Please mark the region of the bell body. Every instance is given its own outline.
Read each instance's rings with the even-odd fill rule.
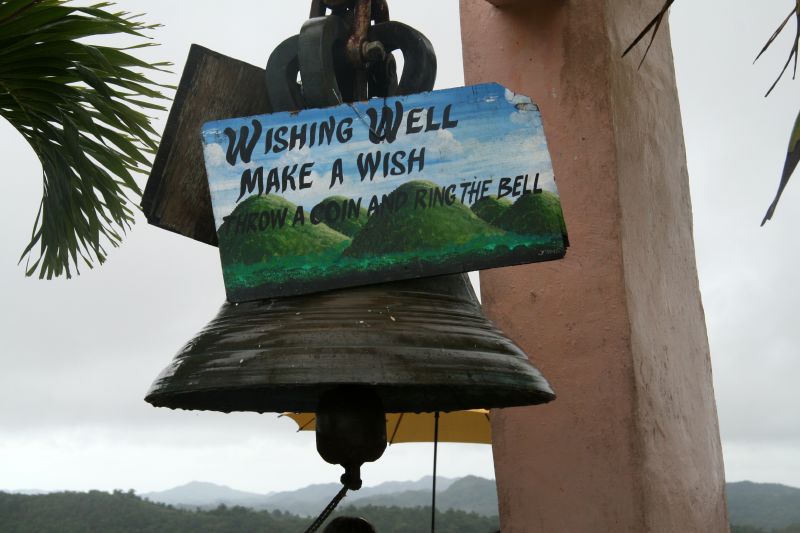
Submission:
[[[555,398],[550,386],[521,350],[485,318],[466,275],[451,275],[345,289],[309,295],[234,304],[225,303],[216,318],[178,353],[174,360],[155,381],[145,399],[153,405],[193,410],[280,412],[316,412],[322,393],[343,386],[369,386],[379,397],[385,412],[427,412],[529,405],[547,402]]]

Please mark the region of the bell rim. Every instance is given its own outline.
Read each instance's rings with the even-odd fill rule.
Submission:
[[[372,388],[381,398],[385,413],[422,413],[463,411],[473,409],[498,409],[546,404],[556,399],[556,395],[542,377],[539,390],[532,390],[527,387],[505,388],[502,398],[498,398],[495,386],[472,387],[469,394],[455,396],[453,391],[444,392],[431,386],[397,385],[376,386],[359,382],[327,383],[321,386],[304,384],[291,386],[264,387],[254,386],[237,388],[233,393],[239,397],[232,401],[231,390],[226,388],[210,389],[198,391],[164,392],[148,393],[144,400],[156,407],[163,407],[175,410],[199,411],[272,413],[293,412],[315,412],[318,406],[317,401],[301,400],[295,402],[288,400],[285,393],[291,391],[292,395],[304,398],[318,398],[325,392],[341,387],[357,385]],[[261,400],[270,393],[280,396],[279,407]],[[247,402],[240,398],[251,395],[259,397],[259,401]],[[490,401],[477,399],[486,397],[486,393],[493,393],[495,399]],[[416,402],[410,401],[409,397],[423,397],[429,400]],[[402,397],[402,405],[398,405],[397,397]]]

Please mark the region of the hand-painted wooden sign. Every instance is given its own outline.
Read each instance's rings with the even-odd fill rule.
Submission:
[[[228,299],[236,301],[312,292],[342,287],[563,258],[567,244],[565,226],[538,108],[526,97],[517,95],[495,83],[316,109],[210,122],[203,129],[205,159]]]

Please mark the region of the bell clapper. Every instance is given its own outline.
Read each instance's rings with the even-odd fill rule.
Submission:
[[[344,465],[345,471],[340,478],[341,483],[350,490],[359,490],[362,485],[362,481],[360,477],[360,464],[354,464],[352,465]]]
[[[342,484],[350,490],[359,490],[363,484],[360,475],[360,466],[366,462],[372,462],[381,457],[387,445],[385,415],[381,399],[371,387],[350,385],[334,388],[322,394],[316,414],[316,441],[318,453],[327,463],[343,465],[346,472],[340,477]]]

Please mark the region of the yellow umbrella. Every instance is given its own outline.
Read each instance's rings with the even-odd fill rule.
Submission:
[[[407,442],[434,442],[434,448],[431,525],[431,532],[435,532],[436,484],[437,456],[438,442],[476,443],[491,444],[490,412],[484,408],[449,412],[421,413],[386,413],[387,433],[387,443],[392,444]],[[315,413],[284,413],[280,416],[289,417],[298,424],[298,431],[315,431]]]
[[[443,442],[491,444],[491,432],[489,411],[484,409],[453,411],[439,413],[438,441]],[[389,444],[393,444],[409,442],[435,442],[435,413],[388,413],[386,417],[387,425],[387,440]],[[280,416],[289,417],[298,424],[298,431],[312,431],[316,429],[314,413],[284,413]]]

